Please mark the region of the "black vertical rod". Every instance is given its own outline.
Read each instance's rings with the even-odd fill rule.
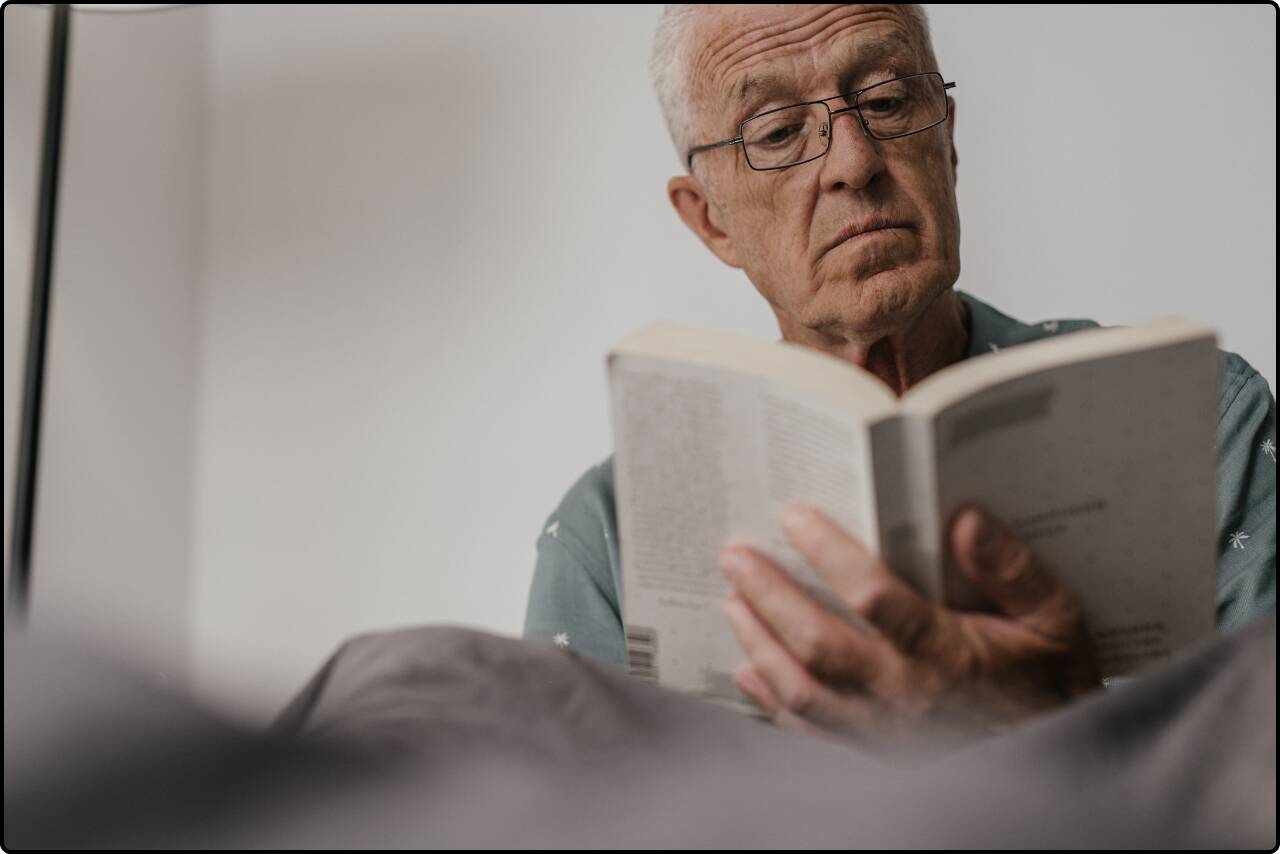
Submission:
[[[31,581],[31,562],[44,372],[51,283],[54,255],[54,236],[63,121],[70,11],[69,4],[54,4],[50,39],[38,206],[38,214],[21,415],[19,449],[11,546],[9,602],[10,621],[17,627],[25,625],[28,613]]]

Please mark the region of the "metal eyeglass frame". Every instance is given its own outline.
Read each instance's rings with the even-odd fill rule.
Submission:
[[[871,132],[868,124],[861,111],[858,99],[863,93],[880,86],[906,79],[928,75],[937,76],[941,82],[944,77],[938,72],[921,72],[877,83],[859,90],[819,100],[793,104],[766,111],[743,120],[739,127],[739,135],[735,138],[693,147],[687,152],[687,166],[692,172],[692,158],[697,153],[729,145],[742,144],[744,140],[743,129],[748,122],[776,112],[814,104],[821,104],[829,111],[828,127],[836,115],[855,110],[865,132],[872,139],[883,140],[900,138],[927,130],[945,121],[949,115],[949,104],[941,119],[925,127],[906,133],[885,137],[877,136]],[[773,171],[807,163],[826,155],[830,150],[831,136],[827,136],[827,147],[819,154],[801,161],[780,166],[758,168],[751,163],[744,150],[744,158],[753,171]],[[853,98],[853,103],[847,107],[832,111],[827,101]],[[943,81],[943,94],[955,87],[957,83]]]

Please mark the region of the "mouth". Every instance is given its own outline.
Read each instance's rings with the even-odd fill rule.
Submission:
[[[839,232],[833,242],[824,250],[824,254],[840,245],[858,238],[879,234],[883,234],[898,229],[904,229],[910,227],[905,223],[891,221],[880,218],[875,218],[861,223],[857,223],[847,226]]]

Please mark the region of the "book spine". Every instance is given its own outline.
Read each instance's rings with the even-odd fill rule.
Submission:
[[[940,603],[944,594],[941,557],[934,441],[932,426],[928,420],[914,415],[898,415],[875,423],[871,428],[873,468],[882,560],[925,597]]]

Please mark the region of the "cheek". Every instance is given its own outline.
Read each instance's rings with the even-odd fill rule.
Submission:
[[[928,239],[933,251],[949,256],[954,254],[959,238],[959,217],[952,173],[949,160],[949,147],[930,147],[927,153],[926,168],[922,177],[923,198],[927,199],[928,224],[930,232]]]
[[[796,278],[796,271],[803,270],[809,243],[809,219],[800,216],[778,217],[777,211],[802,211],[807,209],[807,203],[796,193],[802,189],[774,180],[764,181],[758,180],[740,197],[739,238],[743,245],[743,256],[750,259],[749,269],[765,274],[765,280],[776,281],[780,278],[788,283]]]

